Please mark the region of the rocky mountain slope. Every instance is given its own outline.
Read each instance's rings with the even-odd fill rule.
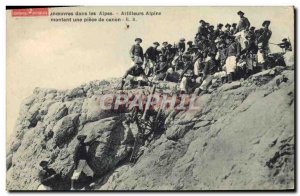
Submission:
[[[294,188],[294,133],[295,129],[294,124],[294,71],[277,67],[256,74],[244,81],[237,81],[230,84],[225,84],[208,94],[201,95],[196,100],[196,105],[200,106],[200,110],[183,111],[177,112],[171,111],[165,112],[165,131],[159,135],[148,140],[139,149],[140,156],[134,164],[128,161],[131,154],[130,145],[138,131],[137,124],[131,123],[132,134],[124,127],[125,113],[105,112],[98,108],[98,95],[109,92],[116,84],[118,80],[102,81],[94,81],[71,90],[62,91],[38,88],[23,102],[15,130],[15,135],[8,149],[7,156],[7,190],[36,190],[39,184],[37,173],[39,168],[39,162],[45,159],[51,161],[51,167],[62,174],[68,184],[68,180],[72,174],[73,159],[72,154],[77,141],[76,135],[84,133],[88,135],[88,140],[98,137],[89,150],[89,164],[97,176],[95,190],[258,190],[282,190]],[[146,89],[135,90],[142,92]]]

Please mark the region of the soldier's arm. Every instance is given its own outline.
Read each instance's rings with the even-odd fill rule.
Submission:
[[[203,77],[204,79],[207,75],[209,63],[207,62],[205,62],[205,64],[204,68],[202,72],[203,73]]]
[[[250,28],[251,23],[250,22],[247,17],[246,19],[246,25],[247,29]]]
[[[237,50],[237,58],[239,58],[241,51],[241,46],[238,42],[236,45],[238,46],[236,46]]]
[[[129,53],[132,59],[134,56],[134,50],[135,46],[134,44],[131,48]]]
[[[268,41],[272,35],[272,31],[269,30],[268,37]]]
[[[141,54],[142,56],[141,57],[144,62],[144,57],[143,48],[141,48]]]
[[[149,54],[150,48],[148,48],[144,54],[145,60],[148,60],[149,56]]]

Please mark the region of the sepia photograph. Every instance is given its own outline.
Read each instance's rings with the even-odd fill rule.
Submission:
[[[141,191],[145,192],[164,191],[170,192],[207,191],[296,191],[295,143],[296,125],[295,53],[296,49],[295,20],[296,9],[292,6],[77,6],[56,7],[46,6],[18,7],[6,6],[6,190],[10,192],[31,191],[45,191],[128,192]]]

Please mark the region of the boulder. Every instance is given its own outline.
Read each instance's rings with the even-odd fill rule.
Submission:
[[[57,146],[61,147],[64,145],[69,143],[74,137],[77,133],[77,128],[80,114],[71,114],[64,117],[56,123],[53,129],[54,135],[54,141]]]

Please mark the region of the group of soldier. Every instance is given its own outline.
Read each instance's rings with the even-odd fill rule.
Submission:
[[[269,51],[269,43],[272,33],[269,27],[271,23],[268,19],[264,21],[261,28],[257,29],[251,24],[242,11],[237,12],[240,18],[239,23],[227,24],[219,24],[215,27],[204,20],[199,21],[200,25],[193,41],[189,41],[186,43],[184,38],[180,39],[178,43],[173,45],[168,43],[167,41],[163,42],[161,48],[159,43],[155,42],[144,52],[141,46],[142,38],[136,38],[135,43],[129,52],[133,62],[133,66],[127,70],[122,79],[121,90],[127,81],[130,86],[137,85],[141,87],[144,85],[150,85],[155,81],[166,81],[179,83],[180,93],[191,93],[202,94],[206,93],[210,85],[217,83],[224,83],[249,77],[250,75],[263,69],[267,69],[269,65],[265,62]],[[93,171],[87,164],[87,147],[92,144],[94,140],[85,143],[86,135],[78,135],[78,143],[74,152],[74,171],[71,180],[71,189],[74,189],[74,184],[79,178],[82,172],[91,178],[92,183]],[[38,190],[50,190],[57,189],[56,185],[60,182],[60,174],[58,174],[52,169],[48,167],[49,161],[42,161],[40,164],[41,169],[39,175],[41,185]],[[286,38],[278,45],[285,52],[291,49],[291,43]]]
[[[269,41],[272,35],[272,31],[269,28],[271,21],[266,20],[262,23],[262,27],[258,29],[251,24],[242,11],[236,12],[240,19],[238,23],[228,24],[224,25],[220,23],[215,26],[203,20],[199,21],[200,25],[193,41],[186,42],[185,38],[180,39],[178,43],[173,45],[168,43],[167,41],[163,42],[161,48],[159,43],[155,42],[144,52],[141,46],[142,38],[136,38],[135,43],[129,52],[133,62],[133,66],[127,70],[122,79],[121,90],[128,81],[130,86],[135,83],[140,87],[144,85],[150,85],[154,81],[162,81],[178,82],[181,93],[192,93],[194,92],[198,94],[207,92],[207,88],[212,84],[219,82],[224,83],[249,77],[251,74],[268,68],[267,57],[270,52],[269,45]],[[290,43],[285,37],[279,45],[284,50],[290,49]]]

